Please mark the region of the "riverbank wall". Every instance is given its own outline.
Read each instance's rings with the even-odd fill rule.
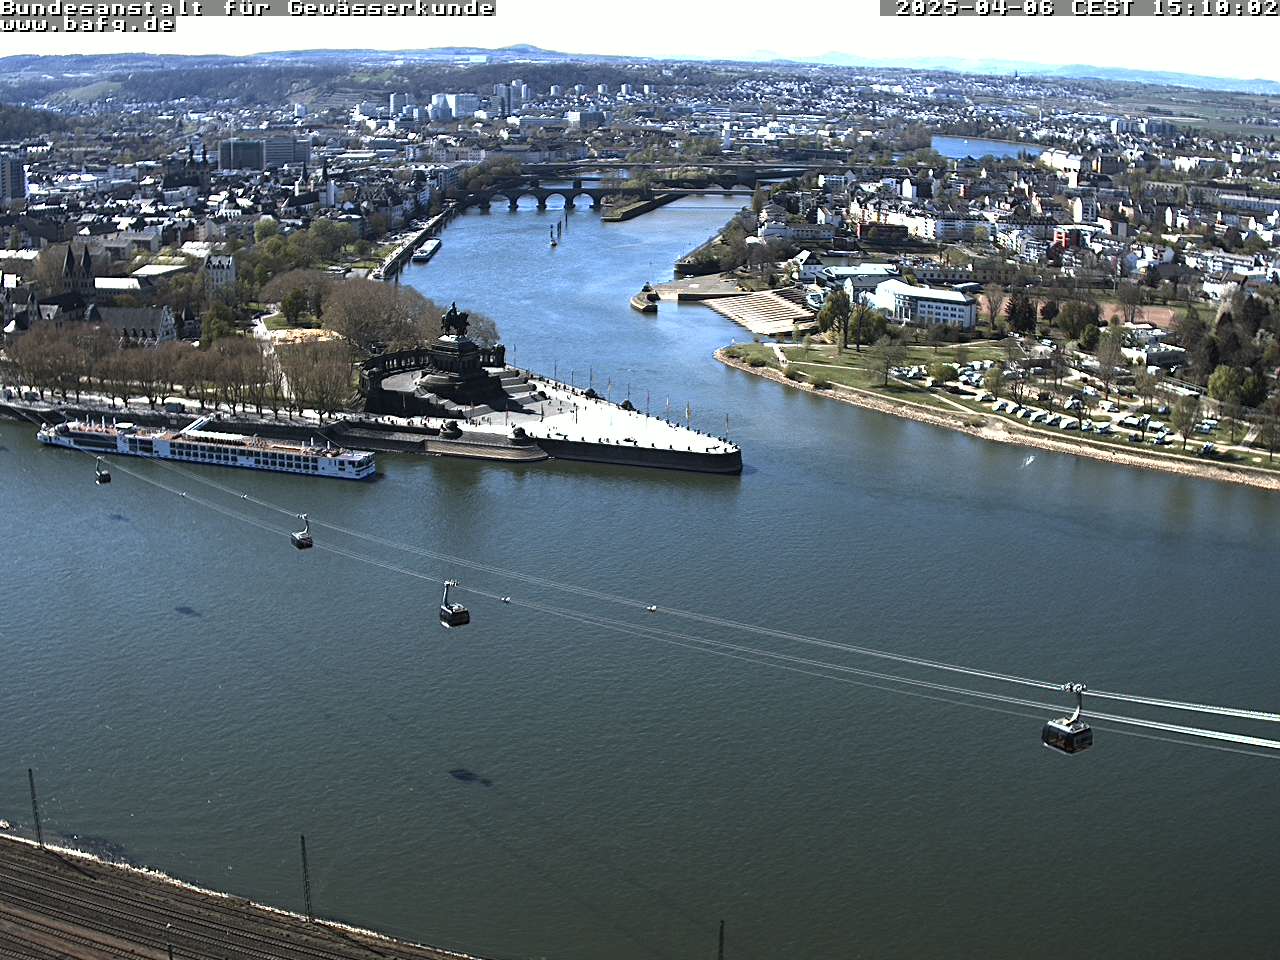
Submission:
[[[620,222],[629,220],[662,207],[680,198],[683,194],[675,193],[665,193],[648,199],[610,208],[600,215],[603,222]]]
[[[741,451],[735,448],[715,453],[650,446],[625,441],[593,442],[577,439],[546,437],[516,439],[488,430],[474,430],[464,421],[457,423],[461,436],[442,436],[440,426],[410,422],[402,418],[350,415],[325,423],[247,419],[216,413],[207,428],[217,431],[298,443],[330,443],[350,449],[410,455],[450,457],[514,463],[534,463],[551,459],[729,475],[742,473]],[[70,419],[105,419],[179,430],[198,419],[191,413],[177,414],[160,411],[98,408],[82,404],[18,404],[0,403],[0,415],[25,423],[55,423]]]
[[[719,362],[748,374],[771,380],[784,386],[875,411],[967,434],[979,439],[1010,444],[1052,452],[1069,454],[1120,465],[1280,491],[1280,475],[1260,468],[1222,466],[1172,454],[1141,454],[1082,439],[1070,441],[1036,433],[975,412],[971,414],[952,413],[908,401],[892,401],[872,392],[842,385],[819,389],[808,383],[791,380],[773,367],[755,367],[727,355],[723,349],[714,353]]]
[[[552,458],[635,467],[642,467],[728,475],[740,475],[743,465],[740,449],[724,453],[707,453],[686,450],[664,449],[619,443],[599,443],[540,438],[537,442]]]

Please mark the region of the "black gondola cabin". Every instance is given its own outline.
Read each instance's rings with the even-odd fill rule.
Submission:
[[[1069,754],[1073,754],[1089,748],[1093,742],[1093,735],[1091,727],[1081,719],[1066,717],[1047,721],[1042,732],[1042,742],[1046,747]]]

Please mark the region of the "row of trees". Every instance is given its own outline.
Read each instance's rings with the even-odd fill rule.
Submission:
[[[321,341],[273,349],[259,340],[241,336],[222,338],[205,350],[180,342],[168,342],[152,348],[123,348],[108,332],[84,326],[38,327],[8,346],[3,379],[39,394],[79,402],[87,392],[127,406],[139,396],[153,408],[169,398],[179,396],[198,401],[200,408],[246,413],[252,408],[261,416],[268,410],[278,419],[282,411],[291,417],[305,409],[316,410],[322,419],[345,409],[355,393],[351,346],[341,341]]]

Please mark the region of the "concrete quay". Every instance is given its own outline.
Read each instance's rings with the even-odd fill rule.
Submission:
[[[613,403],[589,389],[585,391],[529,371],[507,366],[485,370],[499,378],[510,401],[505,410],[486,406],[459,409],[447,417],[406,416],[384,413],[376,418],[383,428],[403,433],[425,432],[429,437],[423,452],[444,455],[488,455],[492,459],[532,459],[534,449],[549,458],[729,474],[742,472],[741,449],[726,439],[645,414],[628,401]],[[383,397],[405,396],[421,371],[406,370],[382,380]],[[521,448],[530,452],[522,457],[513,452]]]
[[[510,409],[456,406],[446,417],[401,416],[390,413],[350,413],[327,423],[218,414],[211,427],[221,431],[281,440],[330,442],[348,448],[387,453],[452,457],[514,463],[532,463],[556,459],[734,475],[742,472],[741,450],[730,441],[652,416],[572,386],[509,366],[486,369],[500,379]],[[111,419],[181,429],[196,419],[193,413],[167,413],[138,406],[127,410],[90,404],[9,402],[0,404],[0,415],[27,422],[55,423],[67,419]],[[411,382],[421,371],[408,370],[388,377],[384,383]]]

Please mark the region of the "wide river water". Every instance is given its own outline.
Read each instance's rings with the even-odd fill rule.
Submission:
[[[430,585],[332,553],[290,549],[287,518],[256,511],[273,535],[126,477],[98,489],[85,458],[36,445],[29,426],[0,421],[0,816],[29,824],[26,767],[36,767],[47,830],[109,840],[133,859],[186,879],[290,908],[302,906],[296,836],[307,833],[316,907],[324,915],[483,955],[574,960],[710,957],[724,917],[730,958],[989,956],[1270,956],[1280,930],[1271,878],[1280,850],[1272,809],[1280,766],[1267,760],[1129,736],[1102,722],[1092,752],[1068,759],[1038,745],[1042,709],[982,710],[811,675],[823,670],[790,661],[791,672],[477,599],[466,630],[441,631]],[[632,312],[626,299],[729,217],[729,199],[689,199],[622,225],[577,210],[557,250],[545,242],[558,211],[470,213],[448,227],[439,256],[404,279],[435,299],[492,314],[518,362],[674,411],[742,443],[747,470],[732,478],[551,462],[525,466],[381,456],[381,479],[364,485],[199,467],[199,475],[391,540],[652,602],[930,658],[1112,690],[1274,709],[1280,658],[1280,499],[1269,493],[999,445],[806,395],[716,364],[711,352],[744,333],[703,307],[663,305],[655,318]],[[493,591],[820,661],[906,674],[894,664],[627,609],[317,531],[345,549]],[[152,464],[132,466],[197,493],[201,485]],[[1034,700],[1067,702],[1054,692],[1003,688]],[[252,510],[234,497],[203,490],[231,510]],[[967,676],[913,673],[970,687]]]

